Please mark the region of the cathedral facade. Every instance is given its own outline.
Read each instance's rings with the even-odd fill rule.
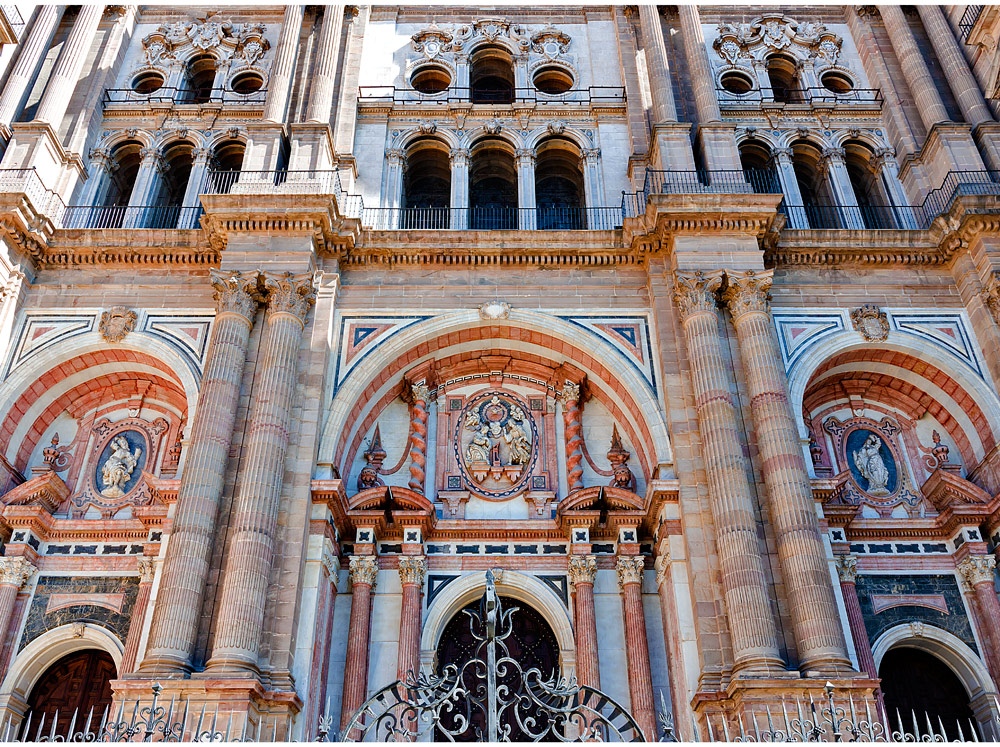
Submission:
[[[281,738],[313,738],[324,715],[340,730],[375,692],[417,673],[434,676],[474,655],[468,622],[490,579],[512,619],[508,650],[520,666],[599,690],[626,709],[650,741],[670,722],[677,738],[703,741],[831,689],[837,699],[987,727],[995,721],[1000,680],[1000,603],[995,553],[1000,542],[1000,13],[992,6],[332,6],[2,6],[0,18],[0,722],[150,700],[152,690]]]

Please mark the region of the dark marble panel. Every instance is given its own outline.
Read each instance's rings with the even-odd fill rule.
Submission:
[[[111,631],[124,643],[127,634],[132,612],[138,592],[138,577],[110,577],[104,576],[68,577],[42,576],[39,580],[29,609],[26,625],[18,647],[19,651],[38,636],[61,625],[73,622],[85,622],[99,625]],[[120,612],[96,605],[73,605],[46,613],[52,594],[123,594],[124,598]]]

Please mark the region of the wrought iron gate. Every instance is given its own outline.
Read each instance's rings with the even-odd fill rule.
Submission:
[[[627,710],[601,691],[554,676],[545,677],[537,667],[524,672],[517,660],[510,656],[505,641],[513,630],[512,616],[518,607],[504,607],[496,591],[493,573],[487,570],[486,588],[477,611],[463,610],[468,615],[471,633],[478,642],[475,656],[459,666],[449,663],[439,675],[418,674],[380,689],[356,713],[340,736],[345,741],[412,741],[434,737],[451,741],[469,739],[492,742],[517,740],[544,741],[645,741],[642,731]]]

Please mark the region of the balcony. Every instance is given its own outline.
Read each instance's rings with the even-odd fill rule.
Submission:
[[[880,89],[862,89],[856,88],[843,92],[836,92],[822,86],[817,87],[776,89],[752,89],[744,93],[735,93],[723,88],[716,88],[721,109],[744,109],[749,107],[758,108],[762,106],[807,106],[819,108],[833,108],[844,106],[860,109],[874,109],[881,110],[883,103],[883,96]]]
[[[626,100],[625,89],[621,87],[610,87],[592,86],[588,88],[568,90],[557,94],[547,94],[533,87],[510,90],[485,91],[478,89],[476,93],[477,100],[473,101],[472,89],[467,87],[451,87],[436,93],[425,94],[410,88],[398,88],[394,86],[361,86],[359,90],[359,104],[375,107],[407,108],[444,107],[455,104],[480,104],[496,106],[515,105],[563,105],[589,107],[623,106]]]
[[[532,208],[497,207],[437,208],[363,208],[361,212],[361,227],[372,230],[482,230],[486,231],[513,230],[565,231],[584,230],[613,230],[622,226],[623,212],[621,207],[543,207]]]
[[[0,194],[25,195],[36,212],[47,217],[54,225],[59,225],[63,219],[65,208],[65,204],[58,194],[44,186],[43,182],[34,168],[28,169],[0,169]]]
[[[979,19],[985,7],[982,5],[971,5],[966,7],[962,17],[958,23],[958,27],[960,34],[960,38],[963,42],[967,40],[976,23]]]
[[[223,88],[199,89],[168,87],[164,86],[143,94],[131,88],[106,89],[104,93],[104,107],[146,105],[172,106],[176,105],[197,106],[211,105],[224,106],[263,106],[266,98],[266,89],[260,89],[251,93],[239,93],[231,89]]]
[[[200,205],[195,207],[173,206],[90,206],[72,205],[66,207],[61,227],[68,229],[196,229],[200,227],[199,220],[204,211]]]

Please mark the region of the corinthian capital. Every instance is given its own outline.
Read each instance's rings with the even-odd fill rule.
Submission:
[[[257,287],[257,274],[245,275],[237,271],[225,272],[211,270],[211,282],[215,290],[214,297],[217,302],[217,314],[234,313],[241,315],[252,324],[259,298]]]
[[[27,581],[36,573],[37,568],[24,558],[20,557],[7,558],[0,558],[0,584],[6,584],[13,585],[19,589],[23,588]]]
[[[727,305],[734,319],[738,320],[747,313],[756,312],[769,313],[770,290],[773,280],[773,270],[759,272],[751,271],[726,273],[728,285],[723,294],[723,300]]]
[[[839,579],[841,583],[856,583],[857,577],[857,557],[849,555],[843,555],[836,558],[836,568],[838,573]]]
[[[683,321],[700,312],[714,312],[716,305],[716,293],[721,286],[724,274],[721,270],[707,273],[700,271],[693,272],[677,271],[675,277],[674,299],[680,309]]]
[[[398,569],[400,577],[401,584],[413,584],[422,586],[426,573],[426,562],[424,557],[420,556],[401,556],[399,560],[399,565]]]
[[[266,294],[268,314],[285,313],[294,316],[304,325],[310,308],[315,302],[316,294],[313,284],[313,276],[307,273],[296,275],[289,272],[283,273],[262,273],[263,284]]]
[[[620,589],[624,590],[625,586],[632,583],[641,583],[644,569],[644,560],[642,556],[619,556],[616,568],[618,576],[618,581]]]
[[[994,271],[987,282],[982,292],[984,302],[997,324],[1000,324],[1000,272]]]
[[[139,579],[140,583],[150,583],[153,581],[155,573],[155,559],[148,557],[142,557],[137,562],[137,569],[139,573]]]
[[[374,592],[376,584],[376,579],[378,571],[378,560],[373,556],[355,556],[350,559],[349,568],[349,576],[352,584],[368,584]]]
[[[996,561],[992,555],[968,555],[956,568],[972,588],[982,583],[994,584]]]
[[[584,583],[594,584],[597,570],[596,558],[592,555],[587,556],[571,556],[569,559],[569,580],[574,585]]]

